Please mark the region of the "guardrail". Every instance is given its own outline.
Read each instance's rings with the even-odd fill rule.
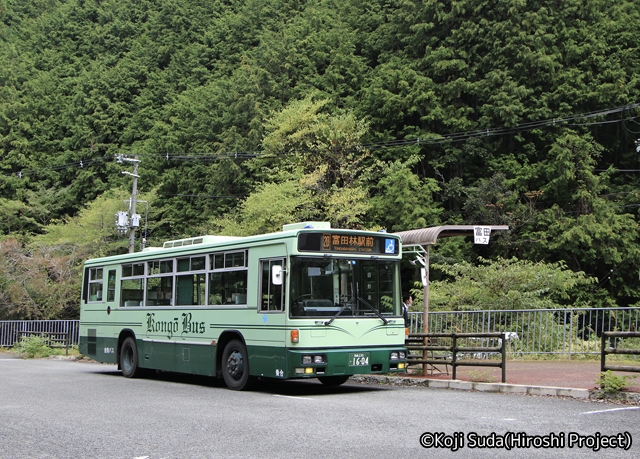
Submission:
[[[509,341],[508,352],[512,357],[531,355],[555,355],[570,359],[577,355],[599,355],[601,351],[600,340],[603,332],[632,332],[640,330],[640,306],[627,308],[575,308],[553,309],[503,310],[456,311],[431,311],[428,316],[429,322],[428,331],[435,333],[486,333],[509,332],[517,334],[519,339]],[[420,333],[424,330],[422,312],[409,312],[409,333]]]
[[[68,334],[68,345],[71,346],[77,345],[79,340],[79,320],[17,320],[15,321],[0,321],[0,347],[13,347],[16,340],[18,340],[21,333],[32,333],[55,334],[64,333]]]
[[[452,379],[457,379],[457,366],[499,367],[502,371],[502,383],[506,383],[506,349],[507,333],[413,333],[408,335],[405,344],[409,352],[407,365],[418,364],[437,366],[436,365],[452,366]],[[502,357],[498,360],[488,360],[489,354],[498,354]],[[411,354],[411,351],[422,351],[422,355],[418,354]],[[449,344],[442,344],[441,339],[449,340]],[[467,345],[460,345],[458,340],[463,340]],[[491,346],[492,343],[497,343],[497,346]]]
[[[601,308],[597,309],[581,308],[522,310],[443,311],[433,311],[429,313],[429,331],[435,333],[499,333],[504,332],[517,334],[518,340],[509,340],[507,351],[510,357],[530,355],[553,355],[571,359],[574,355],[599,355],[601,351],[601,337],[603,332],[632,332],[640,330],[640,307],[632,308]],[[75,320],[26,320],[24,321],[0,321],[0,347],[12,347],[19,331],[65,332],[70,333],[70,345],[78,345],[79,321]],[[423,318],[421,312],[409,312],[409,324],[410,333],[420,333],[423,329]]]
[[[606,362],[607,355],[623,355],[640,356],[640,349],[624,348],[617,347],[620,342],[619,338],[640,338],[640,332],[603,332],[601,339],[601,371],[605,371],[609,370],[627,372],[640,372],[640,366],[616,365],[608,365]],[[607,346],[607,342],[613,343],[613,346]]]

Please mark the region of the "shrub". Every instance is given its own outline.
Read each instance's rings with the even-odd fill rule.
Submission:
[[[491,383],[496,382],[497,378],[492,375],[490,371],[471,370],[468,374],[470,382]]]
[[[629,384],[628,380],[636,377],[634,376],[620,376],[613,373],[609,370],[605,371],[606,372],[601,372],[596,382],[600,387],[603,392],[607,394],[615,394],[625,389]]]
[[[20,341],[16,342],[13,349],[16,353],[25,358],[45,358],[59,353],[59,351],[51,348],[48,344],[48,338],[45,336],[31,335],[33,336],[23,337]]]

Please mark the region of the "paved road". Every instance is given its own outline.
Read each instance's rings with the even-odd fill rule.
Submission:
[[[295,457],[324,458],[517,457],[576,457],[610,458],[640,457],[640,409],[632,407],[562,399],[420,388],[347,385],[337,388],[327,388],[315,382],[288,382],[262,385],[256,391],[244,393],[230,391],[212,379],[165,374],[146,379],[131,380],[122,377],[112,365],[61,361],[7,359],[0,356],[0,458],[137,458],[160,459],[185,458],[268,458]],[[564,441],[564,448],[471,449],[470,441],[499,442],[506,432],[520,433],[520,441]],[[631,449],[609,448],[595,452],[587,446],[568,448],[571,431],[588,444],[596,440],[596,434],[610,436],[628,432],[633,442]],[[460,447],[455,453],[443,448],[422,448],[420,440],[423,433],[426,444],[436,439],[438,433],[447,434],[440,440],[451,448]]]

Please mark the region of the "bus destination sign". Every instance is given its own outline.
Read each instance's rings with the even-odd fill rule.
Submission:
[[[397,255],[399,252],[399,245],[398,240],[387,235],[365,235],[322,232],[324,233],[302,233],[298,235],[298,250],[303,251],[307,251],[331,253],[354,253],[388,255]]]

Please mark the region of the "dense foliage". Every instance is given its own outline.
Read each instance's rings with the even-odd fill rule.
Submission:
[[[477,265],[477,257],[525,260],[524,266],[566,269],[596,280],[579,284],[584,304],[629,306],[640,300],[638,203],[639,162],[634,141],[639,137],[640,57],[634,25],[640,23],[640,7],[635,0],[317,0],[0,0],[0,317],[46,318],[74,315],[82,257],[126,250],[127,241],[115,233],[114,210],[127,210],[123,202],[132,187],[127,165],[115,162],[115,155],[137,156],[141,160],[138,186],[149,206],[148,242],[206,233],[246,234],[277,230],[284,223],[309,219],[331,221],[334,226],[396,231],[448,223],[510,225],[510,232],[496,237],[488,249],[450,241],[433,250],[442,282],[459,275],[443,267],[461,259]]]

